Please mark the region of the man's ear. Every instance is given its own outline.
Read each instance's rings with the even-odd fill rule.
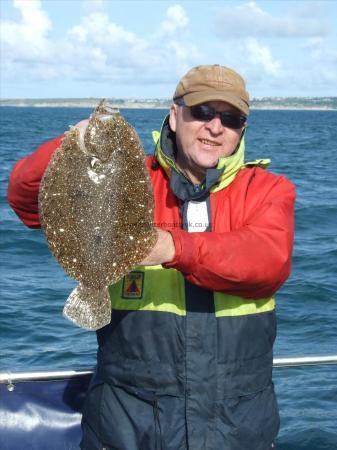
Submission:
[[[176,104],[172,104],[170,108],[169,123],[170,127],[173,132],[176,132],[177,114],[177,110],[178,106]]]

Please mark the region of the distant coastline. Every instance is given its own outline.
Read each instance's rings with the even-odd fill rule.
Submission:
[[[264,97],[262,98],[253,98],[251,101],[251,109],[270,110],[337,110],[337,97]],[[56,99],[46,98],[44,99],[0,99],[0,106],[23,107],[61,107],[84,108],[95,108],[102,98],[60,98]],[[107,101],[114,107],[121,109],[169,109],[171,102],[169,99],[129,99],[107,98]]]

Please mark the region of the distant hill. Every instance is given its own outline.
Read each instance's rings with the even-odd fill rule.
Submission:
[[[55,99],[51,98],[47,98],[43,99],[0,99],[0,106],[9,106],[32,107],[78,107],[85,108],[83,107],[94,108],[103,98],[59,98]],[[117,108],[169,108],[171,102],[167,99],[140,99],[142,100],[132,99],[106,98],[110,105]]]
[[[262,98],[253,98],[251,102],[251,107],[257,109],[309,109],[332,110],[337,110],[337,97],[264,97]]]
[[[337,110],[337,97],[264,97],[262,98],[253,98],[251,101],[251,109],[285,109],[308,110]],[[48,98],[44,99],[0,99],[0,106],[33,107],[82,107],[94,108],[102,98],[60,98],[56,99]],[[107,98],[108,102],[113,106],[117,108],[159,108],[168,109],[172,101],[168,99],[131,99]]]

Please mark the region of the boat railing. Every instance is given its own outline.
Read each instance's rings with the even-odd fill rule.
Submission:
[[[67,370],[43,371],[19,372],[11,373],[10,371],[0,373],[0,383],[7,383],[9,389],[14,382],[27,381],[34,381],[53,380],[68,379],[88,376],[94,373],[94,369],[88,368],[89,369]],[[295,357],[288,357],[274,358],[273,363],[273,368],[282,368],[297,367],[310,366],[333,365],[337,365],[337,355],[329,355],[327,356],[317,356]]]
[[[280,368],[295,367],[310,366],[331,365],[337,364],[337,355],[329,355],[327,356],[316,356],[296,357],[292,357],[274,358],[273,363],[273,368]]]

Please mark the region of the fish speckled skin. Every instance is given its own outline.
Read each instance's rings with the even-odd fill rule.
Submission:
[[[67,133],[60,148],[56,151],[42,179],[39,196],[39,203],[41,223],[51,251],[68,274],[80,282],[69,298],[65,306],[64,314],[78,325],[90,329],[97,329],[110,322],[111,308],[107,290],[108,285],[116,282],[137,265],[149,254],[157,239],[157,234],[153,226],[153,195],[142,146],[135,130],[118,112],[114,112],[102,101],[90,118],[88,125],[84,131],[74,127]]]

